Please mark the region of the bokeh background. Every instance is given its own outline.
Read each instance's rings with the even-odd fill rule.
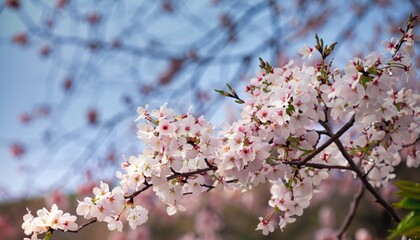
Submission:
[[[258,71],[258,57],[269,61],[273,66],[281,66],[290,61],[302,62],[296,51],[306,45],[313,46],[315,32],[328,43],[339,42],[333,55],[335,67],[343,67],[355,56],[362,57],[373,51],[383,51],[382,41],[399,37],[398,27],[403,27],[410,13],[420,15],[420,2],[413,0],[358,0],[354,1],[318,0],[277,1],[273,0],[221,0],[185,1],[163,0],[149,1],[127,0],[2,0],[0,6],[0,239],[17,239],[23,237],[20,226],[26,206],[33,210],[57,202],[64,208],[74,212],[75,198],[84,197],[101,180],[116,184],[114,175],[124,157],[140,153],[142,146],[136,136],[136,107],[149,104],[150,108],[157,108],[166,102],[180,114],[192,107],[193,114],[203,115],[217,126],[234,121],[241,111],[234,102],[217,94],[213,89],[223,89],[228,82],[243,96],[244,84]],[[193,210],[177,217],[166,217],[160,205],[152,195],[142,197],[151,207],[151,221],[138,231],[121,235],[98,230],[107,228],[102,223],[88,228],[79,235],[64,235],[61,239],[172,239],[262,239],[260,232],[255,232],[257,217],[263,215],[269,198],[268,185],[251,193],[211,193],[204,199],[187,199]],[[265,238],[320,239],[339,227],[355,189],[350,176],[337,172],[324,184],[318,197],[314,199],[314,208],[305,211],[305,217],[293,224],[283,233],[279,230]],[[383,238],[391,223],[382,210],[366,203],[358,212],[358,220],[349,232],[349,237],[364,234],[373,238]],[[402,168],[405,179],[419,179],[415,172]],[[392,201],[392,186],[382,191]],[[413,60],[416,70],[420,64],[420,59],[418,54]],[[415,48],[418,52],[419,42],[415,41]],[[365,196],[363,201],[370,202],[369,196]]]

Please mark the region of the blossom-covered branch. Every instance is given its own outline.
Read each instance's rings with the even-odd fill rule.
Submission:
[[[352,171],[362,182],[364,187],[397,223],[400,219],[394,210],[375,190],[395,178],[394,167],[402,162],[400,151],[420,135],[420,96],[409,89],[396,89],[394,83],[413,75],[408,49],[398,48],[398,59],[393,53],[390,60],[386,54],[372,53],[363,59],[353,58],[343,71],[332,68],[332,61],[327,65],[327,58],[335,48],[335,43],[328,46],[318,36],[315,48],[322,55],[322,61],[314,66],[298,65],[292,61],[280,68],[275,68],[262,60],[261,70],[246,87],[247,98],[240,98],[229,84],[227,96],[235,98],[242,107],[241,118],[229,125],[225,125],[218,133],[214,133],[214,127],[202,116],[195,116],[189,113],[179,115],[166,104],[155,110],[149,110],[147,106],[138,108],[138,136],[145,146],[141,154],[129,157],[121,165],[122,171],[116,173],[120,185],[111,189],[107,183],[101,182],[99,187],[93,189],[94,197],[85,197],[79,204],[76,210],[77,214],[91,221],[79,228],[75,222],[76,218],[53,207],[51,212],[38,210],[38,217],[33,217],[29,212],[24,218],[23,230],[34,239],[41,234],[52,235],[53,230],[75,231],[94,222],[106,222],[109,230],[122,231],[124,220],[134,229],[148,220],[148,210],[140,204],[134,202],[134,198],[150,188],[166,206],[168,216],[187,209],[183,201],[185,195],[197,196],[212,189],[219,190],[239,189],[245,191],[250,190],[267,181],[271,184],[270,213],[260,218],[257,227],[264,234],[274,231],[272,218],[278,218],[280,230],[294,222],[310,204],[322,181],[328,178],[331,170]],[[349,224],[362,193],[363,188],[357,196],[349,218],[340,232],[344,232]],[[412,155],[409,166],[419,166],[420,157]],[[417,17],[410,17],[407,32],[411,32]],[[339,123],[344,125],[334,134],[333,125]],[[299,51],[311,58],[312,51]],[[330,137],[321,145],[321,137]],[[403,42],[409,46],[410,35]]]

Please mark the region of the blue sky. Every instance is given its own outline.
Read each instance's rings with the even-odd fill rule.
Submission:
[[[97,54],[90,60],[70,46],[60,48],[61,53],[55,53],[56,58],[44,59],[39,56],[36,45],[43,40],[35,40],[36,44],[24,48],[10,44],[13,35],[26,29],[14,13],[8,9],[2,9],[0,13],[0,177],[0,197],[2,188],[7,189],[13,197],[22,196],[33,185],[42,190],[51,190],[49,183],[54,183],[58,179],[62,179],[62,174],[68,170],[63,166],[73,166],[70,176],[83,164],[96,166],[91,159],[101,157],[101,151],[110,146],[121,148],[121,152],[129,154],[134,150],[127,145],[136,141],[135,135],[120,127],[106,136],[122,141],[116,142],[107,138],[99,154],[85,153],[82,148],[98,133],[90,128],[83,128],[85,110],[93,105],[102,111],[101,119],[108,119],[125,108],[121,101],[121,92],[132,92],[135,82],[125,70],[127,66],[118,66],[108,58],[121,58],[120,64],[137,66],[131,70],[139,71],[140,81],[153,82],[164,63],[156,66],[150,61],[134,58],[127,59],[117,54]],[[140,40],[151,36],[171,43],[164,44],[164,49],[175,54],[181,50],[176,47],[187,39],[200,35],[200,28],[210,28],[219,23],[215,10],[207,3],[182,6],[185,16],[200,10],[204,13],[198,17],[196,29],[191,30],[191,26],[183,25],[182,15],[174,20],[168,17],[153,14],[155,6],[151,6],[148,15],[149,26],[139,26],[147,29],[148,35],[142,34],[126,41],[147,48],[147,43]],[[187,90],[192,86],[190,82],[180,80],[178,84],[162,87],[161,91],[162,97],[156,98],[151,102],[145,102],[137,97],[135,103],[157,106],[169,101],[175,108],[185,111],[192,105],[197,104]],[[83,35],[105,38],[120,30],[119,22],[130,23],[131,19],[128,15],[114,15],[120,11],[131,11],[128,4],[124,9],[110,9],[103,12],[109,16],[107,30],[89,32],[85,27],[75,27],[65,21],[55,30],[59,33]],[[61,89],[62,80],[69,71],[71,65],[78,61],[100,67],[101,72],[93,74],[74,67],[74,75],[87,81],[68,104],[63,100],[67,97]],[[57,126],[52,129],[57,132],[63,131],[90,132],[73,143],[69,143],[52,154],[47,151],[41,137],[44,130],[51,126]],[[215,88],[224,88],[224,83],[235,73],[237,65],[223,67],[213,66],[205,70],[199,87],[212,95]],[[269,30],[269,26],[260,27],[261,23],[268,20],[262,15],[252,23],[243,39],[233,49],[223,50],[231,54],[243,51],[261,43],[260,36]],[[30,123],[26,126],[19,123],[18,116],[23,112],[28,112],[47,102],[52,103],[59,116],[54,115],[50,118]],[[338,38],[340,26],[344,26],[351,20],[351,16],[346,15],[346,9],[342,9],[326,29],[319,33],[328,43]],[[355,32],[360,33],[362,40],[368,41],[374,33],[372,24],[384,17],[381,9],[376,8],[369,12],[361,25],[357,25]],[[295,42],[287,42],[287,49],[282,49],[291,56],[297,56],[296,52],[304,43],[313,44],[313,34],[311,31],[306,38]],[[10,156],[9,149],[12,142],[23,142],[28,149],[28,154],[20,160]],[[211,119],[216,125],[226,120],[227,111],[225,102],[217,102],[217,106],[213,110]],[[389,15],[397,17],[406,16],[410,10],[410,4],[403,2],[393,9],[387,11]],[[337,52],[336,63],[342,66],[353,54],[354,50],[347,51],[345,46]],[[28,2],[27,14],[35,19],[42,19],[43,13]],[[66,179],[67,188],[71,189],[77,181],[83,181],[83,176],[75,176],[73,180]],[[124,123],[129,126],[135,117],[135,107],[131,113],[127,113]],[[84,13],[95,7],[93,3],[87,3],[79,10]],[[251,68],[248,72],[249,77],[258,69],[256,57]],[[271,53],[261,49],[259,56],[270,60]],[[67,156],[79,156],[83,163],[71,162]],[[181,90],[181,98],[171,99],[172,93]],[[112,177],[112,168],[103,172],[101,176]],[[36,174],[33,178],[27,178],[25,172],[34,170]],[[186,79],[194,77],[192,69],[190,74],[181,75]],[[240,94],[244,82],[238,81],[238,90]],[[226,6],[226,11],[234,11],[235,6]],[[61,111],[59,103],[65,104],[65,110]],[[29,191],[30,196],[36,193]],[[361,41],[361,47],[366,48]],[[204,51],[208,49],[198,49]]]

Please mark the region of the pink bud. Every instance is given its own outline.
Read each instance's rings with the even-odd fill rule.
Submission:
[[[23,145],[22,145],[18,143],[15,143],[10,146],[10,154],[14,157],[20,157],[24,155],[26,151]]]
[[[19,9],[21,5],[20,1],[18,0],[6,0],[5,3],[6,6],[13,9]]]
[[[26,34],[27,33],[18,33],[20,34],[16,34],[13,38],[13,42],[16,44],[23,46],[27,46],[29,44],[29,40]]]
[[[26,113],[21,113],[19,116],[19,121],[22,123],[26,124],[32,121],[32,116]]]
[[[87,117],[88,123],[92,125],[96,125],[98,122],[98,113],[96,109],[92,109],[87,112]]]
[[[91,12],[88,16],[87,14],[86,20],[92,25],[95,25],[99,23],[101,19],[101,16],[98,14],[94,12],[92,14]]]

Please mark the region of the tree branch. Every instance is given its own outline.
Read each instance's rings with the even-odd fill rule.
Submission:
[[[97,218],[94,218],[89,221],[80,225],[79,226],[78,230],[73,230],[75,231],[69,230],[68,232],[76,233],[78,232],[85,227],[91,224],[96,222],[97,220]],[[63,230],[59,229],[60,231],[64,232]]]
[[[391,215],[395,222],[399,223],[401,221],[400,219],[393,208],[378,194],[374,188],[369,182],[366,177],[368,175],[364,175],[355,163],[352,158],[352,157],[347,151],[339,139],[338,138],[334,141],[340,151],[349,164],[350,166],[356,174],[361,180],[366,189],[375,197],[377,203],[378,203],[384,207],[387,212]],[[322,124],[324,128],[328,131],[330,135],[334,135],[331,131],[331,130],[327,124]],[[352,118],[354,121],[354,116]]]
[[[344,234],[350,225],[355,215],[359,204],[364,192],[364,188],[363,184],[361,184],[359,190],[355,196],[354,197],[349,210],[346,217],[339,230],[337,235],[337,239],[342,239]]]
[[[207,167],[209,168],[199,169],[191,172],[183,173],[177,173],[167,177],[168,182],[169,181],[176,178],[181,177],[188,177],[193,175],[198,174],[204,173],[210,171],[216,171],[218,167]],[[124,198],[129,199],[131,200],[129,201],[133,201],[133,198],[140,194],[140,193],[145,191],[154,185],[152,184],[151,184],[146,181],[144,182],[145,186],[145,187],[127,196],[124,196]],[[85,227],[93,223],[97,222],[97,218],[94,218],[89,221],[79,226],[78,230],[69,230],[68,232],[76,233],[78,232]],[[210,191],[210,189],[215,188],[213,186],[202,184],[201,187],[207,187]],[[64,232],[63,230],[59,229],[60,231]],[[187,193],[185,194],[189,194],[191,193]]]
[[[322,145],[318,148],[312,153],[307,156],[304,160],[300,161],[302,163],[306,163],[312,159],[314,157],[325,149],[332,143],[336,140],[340,138],[354,123],[355,119],[353,115],[352,117],[349,122],[348,122],[335,134],[331,134],[331,138],[329,139]]]
[[[401,146],[404,148],[406,148],[414,145],[418,142],[420,141],[420,135],[419,135],[414,142],[407,144]]]
[[[210,171],[216,171],[218,168],[214,166],[212,167],[205,168],[203,169],[199,169],[194,171],[183,173],[178,173],[171,175],[167,177],[167,181],[178,178],[179,177],[188,177],[193,175],[198,174],[204,173]],[[145,187],[135,192],[130,195],[126,196],[123,197],[127,198],[132,199],[138,195],[142,192],[153,186],[153,184],[151,184],[145,181]]]
[[[350,170],[352,171],[353,169],[349,166],[331,165],[322,164],[314,163],[306,163],[299,161],[300,162],[290,161],[286,161],[281,163],[285,164],[299,166],[316,168],[317,169],[330,169],[328,170],[335,169]]]

